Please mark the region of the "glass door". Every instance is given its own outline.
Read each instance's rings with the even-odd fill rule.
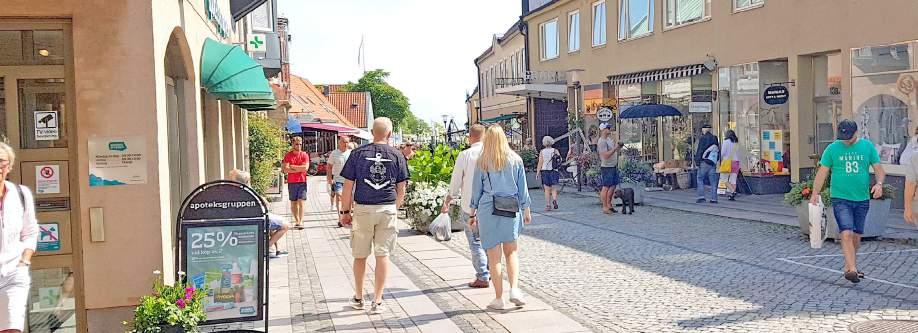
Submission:
[[[821,157],[822,153],[831,143],[835,141],[836,135],[835,129],[839,117],[842,111],[842,104],[840,98],[824,97],[814,99],[815,120],[814,118],[815,127],[814,131],[815,135],[814,146],[814,155],[817,162]]]

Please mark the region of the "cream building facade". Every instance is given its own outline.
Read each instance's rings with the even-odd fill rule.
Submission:
[[[579,90],[577,103],[569,103],[583,115],[583,96],[598,96],[594,99],[618,109],[617,115],[634,105],[651,102],[676,106],[684,116],[666,120],[639,120],[619,122],[621,139],[648,161],[687,159],[692,152],[691,140],[702,124],[711,122],[720,138],[728,128],[738,132],[743,149],[743,167],[753,178],[758,174],[797,181],[811,172],[822,150],[834,137],[834,124],[842,118],[855,119],[881,152],[887,171],[902,176],[904,169],[895,161],[917,124],[918,108],[914,83],[918,68],[916,51],[918,2],[903,0],[876,2],[842,0],[831,3],[770,0],[554,0],[531,0],[524,3],[524,20],[527,27],[531,70],[568,72],[568,85]],[[763,190],[778,191],[786,187],[774,186]]]
[[[511,137],[511,142],[521,143],[527,131],[525,121],[529,116],[529,99],[524,96],[502,94],[498,91],[503,87],[510,84],[515,80],[519,80],[527,75],[525,44],[525,37],[521,34],[519,22],[515,22],[503,35],[493,35],[491,44],[475,61],[479,76],[478,107],[480,107],[477,122],[494,123],[500,123],[506,127],[514,129],[517,133]]]
[[[12,180],[44,193],[37,194],[39,222],[59,230],[59,242],[48,245],[33,261],[33,300],[47,292],[63,293],[58,308],[39,301],[29,305],[29,324],[35,331],[50,327],[52,319],[45,315],[56,309],[63,313],[61,332],[122,332],[121,321],[129,319],[141,295],[150,294],[153,270],[160,270],[169,281],[175,276],[175,218],[183,197],[202,182],[224,178],[231,168],[247,169],[247,111],[208,94],[201,83],[202,50],[207,39],[225,44],[242,43],[241,23],[234,18],[229,0],[138,1],[6,0],[0,13],[0,60],[0,130],[19,153]],[[138,154],[131,181],[116,187],[91,176],[99,148],[119,142]],[[54,113],[49,119],[57,122],[56,135],[38,134],[38,119],[31,116]],[[55,187],[45,176],[60,181]]]

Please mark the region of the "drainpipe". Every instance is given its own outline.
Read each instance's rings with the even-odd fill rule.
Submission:
[[[529,10],[527,1],[523,0],[523,15],[521,15],[518,22],[520,33],[524,39],[524,70],[524,75],[531,70],[529,53],[530,51],[530,42],[528,38],[528,26],[524,19]],[[527,95],[526,100],[527,119],[531,111],[531,117],[528,122],[528,131],[531,138],[534,134],[535,116],[535,110],[532,110],[532,98]],[[526,138],[524,136],[524,143]]]
[[[483,89],[482,85],[481,76],[480,66],[477,57],[475,60],[476,72],[478,84],[478,94],[479,92],[477,110],[473,110],[477,115],[478,121],[480,124],[482,115],[481,113],[482,101]]]

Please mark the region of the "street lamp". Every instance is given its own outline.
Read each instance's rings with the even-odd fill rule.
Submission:
[[[448,122],[451,115],[447,114],[443,114],[442,117],[445,131],[444,132],[445,137],[445,141],[448,145],[450,143],[449,130]]]

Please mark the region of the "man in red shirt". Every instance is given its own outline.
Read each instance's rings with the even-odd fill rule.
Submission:
[[[299,229],[303,229],[303,216],[305,200],[307,195],[307,174],[310,164],[309,154],[303,151],[303,141],[301,137],[297,136],[292,138],[292,150],[284,155],[282,170],[287,176],[289,199],[291,203],[291,209],[294,221],[294,228]]]

